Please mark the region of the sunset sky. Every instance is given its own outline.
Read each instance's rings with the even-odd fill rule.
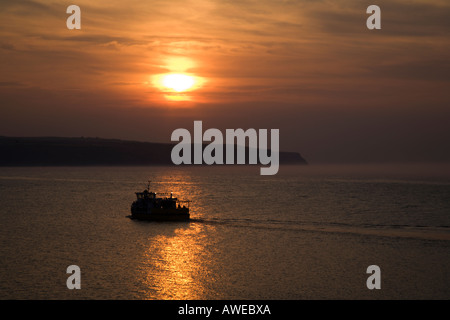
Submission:
[[[96,137],[158,142],[169,142],[172,131],[178,128],[193,130],[193,120],[203,120],[203,128],[253,128],[280,129],[281,150],[299,152],[311,163],[335,162],[450,161],[450,2],[446,0],[333,1],[289,0],[151,0],[47,1],[36,0],[0,1],[0,136],[33,136]],[[188,91],[177,92],[162,85],[162,76],[175,73],[191,76],[195,83]],[[368,30],[366,8],[373,3],[381,7],[382,30]],[[68,30],[66,7],[76,3],[81,9],[81,30]]]

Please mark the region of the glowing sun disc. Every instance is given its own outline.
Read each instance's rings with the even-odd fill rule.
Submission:
[[[185,91],[189,89],[194,85],[195,81],[193,77],[183,74],[168,74],[163,77],[162,82],[163,86],[167,88],[172,89],[178,92],[180,92]]]

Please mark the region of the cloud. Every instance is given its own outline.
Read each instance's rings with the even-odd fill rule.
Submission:
[[[27,85],[19,81],[0,81],[0,86],[3,87],[22,87]]]
[[[450,32],[450,21],[448,18],[450,14],[450,4],[440,1],[410,1],[398,0],[392,1],[380,0],[376,3],[381,9],[381,13],[382,29],[377,31],[368,31],[366,27],[366,19],[370,16],[366,13],[366,9],[371,3],[363,3],[356,1],[348,0],[333,4],[328,1],[311,7],[308,11],[308,15],[317,28],[321,31],[338,36],[342,36],[351,35],[353,39],[357,34],[369,39],[370,35],[376,32],[380,33],[385,37],[410,37],[415,38],[427,36],[436,37],[448,36]],[[342,41],[341,37],[338,41]]]
[[[44,3],[41,1],[24,0],[18,1],[0,0],[0,7],[3,12],[8,11],[13,13],[17,13],[29,15],[35,14],[37,12],[54,12],[55,7]]]
[[[400,61],[393,64],[380,64],[368,66],[371,74],[376,74],[383,77],[390,78],[411,79],[415,79],[423,81],[441,81],[450,82],[450,61],[447,59],[436,59],[433,58],[429,59],[406,61]]]

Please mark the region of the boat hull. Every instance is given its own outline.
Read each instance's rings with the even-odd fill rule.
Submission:
[[[132,210],[131,218],[140,220],[155,221],[190,221],[190,215],[188,209],[156,209],[154,208],[150,211]]]

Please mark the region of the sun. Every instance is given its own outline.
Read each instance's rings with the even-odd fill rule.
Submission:
[[[182,74],[169,74],[162,77],[162,85],[167,88],[171,89],[177,92],[182,92],[192,88],[195,83],[195,81],[194,77],[188,75]]]

